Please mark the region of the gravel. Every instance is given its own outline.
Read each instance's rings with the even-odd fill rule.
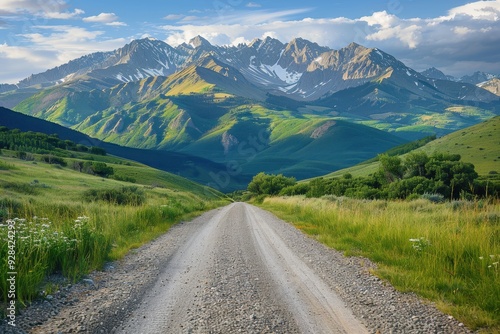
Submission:
[[[370,274],[375,265],[365,258],[345,257],[340,253],[324,246],[268,212],[244,203],[235,203],[220,209],[213,210],[190,222],[176,225],[169,232],[152,242],[133,251],[122,260],[107,264],[103,271],[94,272],[77,284],[69,285],[20,311],[16,318],[17,328],[1,323],[0,333],[265,333],[359,333],[472,333],[467,328],[452,317],[438,311],[432,303],[424,301],[412,294],[398,292],[387,283]]]

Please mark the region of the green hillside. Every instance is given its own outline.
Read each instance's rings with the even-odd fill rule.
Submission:
[[[427,153],[440,152],[455,154],[459,154],[464,162],[472,163],[480,176],[490,176],[500,172],[500,117],[496,116],[479,124],[454,132],[433,141],[418,149]],[[357,176],[366,176],[375,172],[378,168],[379,162],[371,162],[360,164],[328,174],[326,177],[337,177],[347,173]]]
[[[438,139],[424,146],[422,150],[428,153],[435,151],[452,153],[461,155],[462,160],[474,164],[476,171],[481,175],[485,175],[492,172],[500,173],[500,116],[498,116],[479,124],[460,130]]]
[[[6,259],[7,245],[7,222],[13,220],[16,228],[16,252],[35,255],[17,258],[16,264],[19,280],[17,293],[19,302],[25,303],[39,295],[39,291],[44,290],[44,279],[51,274],[62,274],[70,281],[81,277],[90,271],[101,268],[106,261],[120,258],[129,251],[155,238],[166,231],[177,222],[228,202],[225,196],[216,191],[175,175],[148,167],[136,162],[105,154],[102,150],[84,146],[39,133],[14,131],[0,127],[0,255]],[[7,301],[6,277],[0,274],[0,298]],[[4,261],[0,271],[4,275],[9,272]]]

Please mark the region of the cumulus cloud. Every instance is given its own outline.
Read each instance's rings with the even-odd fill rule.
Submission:
[[[496,0],[492,1],[481,1],[470,3],[454,8],[449,11],[449,17],[454,19],[463,16],[467,16],[471,18],[476,20],[499,21],[500,17],[500,1]]]
[[[72,12],[65,11],[68,6],[64,0],[49,0],[45,1],[33,0],[2,0],[0,3],[0,15],[6,16],[10,16],[24,14],[29,14],[42,17],[48,19],[69,19],[77,17],[85,12],[80,9],[76,9]]]
[[[98,23],[107,25],[112,26],[125,26],[126,24],[122,22],[118,21],[118,16],[114,13],[100,13],[100,14],[83,18],[84,23],[85,22],[94,23]]]

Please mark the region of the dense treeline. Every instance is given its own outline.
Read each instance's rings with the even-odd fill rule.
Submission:
[[[86,152],[98,155],[107,155],[104,149],[97,147],[89,147],[81,144],[77,144],[70,140],[61,140],[56,134],[50,135],[31,131],[23,132],[17,129],[10,129],[4,126],[0,126],[0,149],[4,149],[21,152],[26,152],[38,154],[47,154],[56,152],[61,155],[65,155],[65,151],[69,151]]]
[[[254,195],[283,195],[287,196],[302,195],[309,197],[320,197],[326,195],[344,196],[363,199],[402,199],[424,197],[434,200],[453,199],[470,199],[475,197],[500,196],[500,183],[496,182],[480,180],[472,164],[461,161],[460,155],[455,154],[435,153],[430,156],[423,152],[414,152],[408,154],[404,160],[398,156],[379,155],[380,166],[377,172],[367,177],[354,177],[349,173],[340,178],[318,178],[306,183],[296,183],[295,179],[285,177],[281,175],[268,175],[261,173],[254,177],[247,190]]]

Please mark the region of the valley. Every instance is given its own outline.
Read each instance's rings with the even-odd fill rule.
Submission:
[[[90,53],[12,84],[0,84],[0,237],[7,241],[7,223],[19,227],[17,251],[37,256],[20,256],[17,263],[20,282],[16,291],[21,333],[72,332],[253,332],[302,333],[315,332],[395,332],[494,333],[500,327],[498,282],[500,165],[500,100],[498,76],[481,72],[456,78],[433,68],[418,72],[378,47],[367,47],[353,42],[336,50],[297,36],[286,43],[270,36],[232,45],[215,45],[200,35],[174,47],[161,40],[143,36],[113,50]],[[7,264],[0,271],[2,302],[7,305]],[[16,330],[1,324],[0,331]],[[0,251],[8,255],[6,241]]]

